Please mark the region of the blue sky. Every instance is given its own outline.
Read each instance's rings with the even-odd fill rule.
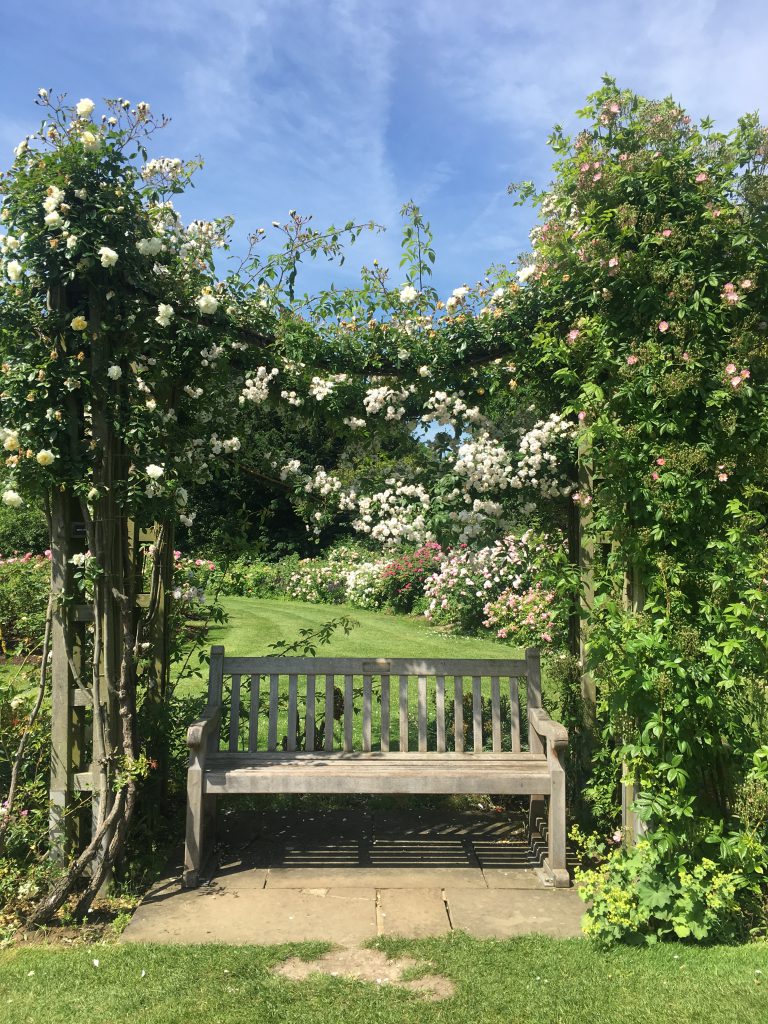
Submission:
[[[459,283],[476,281],[491,262],[510,261],[526,247],[532,212],[514,208],[505,191],[509,181],[530,178],[546,185],[550,162],[545,140],[552,123],[575,124],[573,113],[607,70],[623,85],[656,97],[671,93],[697,117],[710,113],[726,128],[743,112],[767,107],[765,61],[768,50],[768,5],[762,0],[623,0],[462,3],[449,0],[104,0],[5,0],[0,48],[0,147],[8,164],[13,146],[38,122],[33,100],[39,86],[65,91],[73,98],[123,96],[171,115],[173,123],[156,140],[153,156],[205,157],[205,167],[182,211],[190,218],[234,214],[242,237],[248,230],[286,219],[289,208],[313,214],[318,224],[370,217],[389,226],[388,234],[364,241],[341,274],[322,266],[304,277],[305,288],[348,278],[353,268],[375,256],[393,267],[393,283],[398,284],[399,207],[411,197],[420,204],[434,228],[438,257],[434,281],[446,293]]]

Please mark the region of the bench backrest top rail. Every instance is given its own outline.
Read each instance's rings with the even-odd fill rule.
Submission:
[[[527,708],[541,707],[539,650],[529,648],[524,659],[312,658],[264,657],[226,657],[223,647],[213,647],[210,657],[209,705],[224,705],[224,735],[211,737],[210,750],[227,749],[231,752],[265,750],[371,750],[468,751],[479,753],[492,744],[493,751],[521,750],[520,682],[525,680]],[[537,739],[529,725],[529,749],[538,753]]]

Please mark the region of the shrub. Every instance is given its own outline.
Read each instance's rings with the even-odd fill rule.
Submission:
[[[31,503],[18,509],[0,503],[0,557],[33,551],[43,551],[48,545],[48,526],[43,512]]]
[[[442,555],[441,546],[435,542],[429,542],[413,551],[406,553],[385,565],[381,573],[381,587],[383,599],[395,610],[403,612],[411,612],[416,602],[424,596],[424,585],[426,580],[437,568]]]
[[[4,654],[26,654],[37,646],[43,638],[50,580],[50,563],[47,557],[28,554],[22,557],[0,560],[0,646]]]

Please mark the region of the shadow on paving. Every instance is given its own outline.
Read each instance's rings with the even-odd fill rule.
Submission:
[[[577,935],[583,906],[574,890],[551,890],[538,871],[545,853],[544,844],[527,842],[525,814],[517,810],[460,809],[451,804],[423,809],[364,801],[326,808],[301,799],[269,809],[223,809],[219,816],[218,843],[198,890],[183,890],[179,883],[181,856],[174,858],[165,877],[149,891],[124,935],[124,941],[264,943],[321,939],[347,945],[386,935],[420,938],[460,929],[476,935],[497,937],[534,932],[559,935]]]

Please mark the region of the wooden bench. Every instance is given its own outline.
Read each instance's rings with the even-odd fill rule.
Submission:
[[[524,660],[376,659],[252,657],[226,657],[223,647],[215,646],[211,652],[208,699],[202,718],[189,728],[187,741],[190,749],[184,885],[195,886],[213,841],[216,801],[219,795],[268,793],[379,794],[521,794],[530,796],[529,826],[534,833],[548,797],[547,857],[543,866],[546,879],[557,888],[570,885],[566,864],[565,774],[562,759],[569,738],[565,728],[552,720],[542,706],[539,653],[529,648]],[[519,688],[525,679],[528,750],[522,750]]]

